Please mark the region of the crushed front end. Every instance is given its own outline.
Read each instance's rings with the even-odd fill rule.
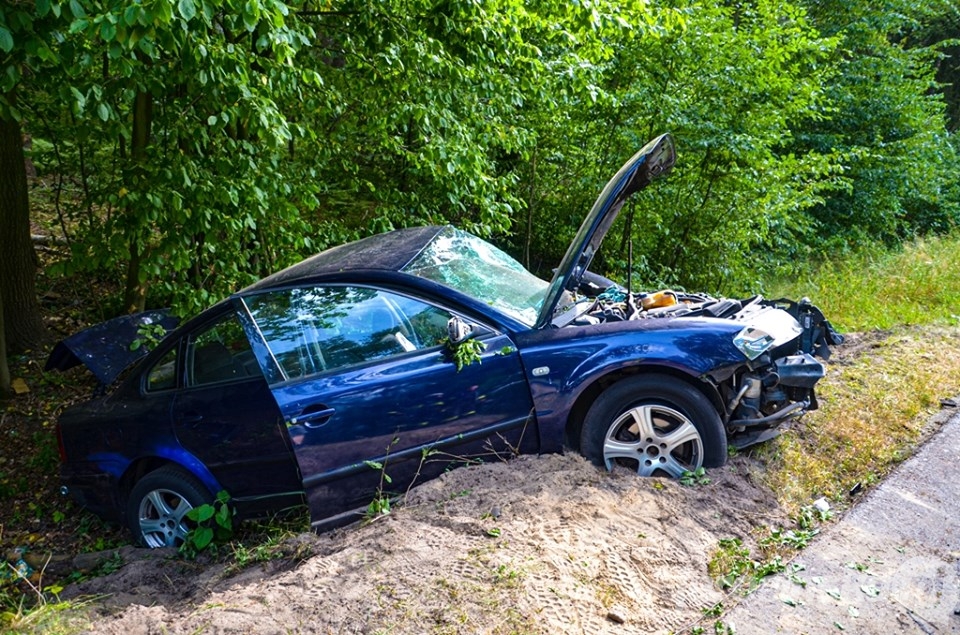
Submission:
[[[816,384],[825,374],[824,360],[830,357],[830,346],[839,345],[843,340],[826,319],[821,311],[808,300],[767,300],[760,296],[744,299],[716,298],[706,294],[665,291],[634,294],[597,275],[585,284],[594,284],[592,289],[581,286],[581,298],[558,323],[573,326],[619,321],[706,317],[728,320],[743,325],[732,342],[746,359],[711,371],[704,379],[715,387],[724,405],[721,417],[726,429],[729,444],[740,449],[777,437],[779,426],[818,407],[815,391]]]
[[[730,445],[741,449],[776,437],[780,425],[818,408],[815,390],[816,383],[825,375],[825,366],[818,358],[828,360],[831,346],[843,343],[843,337],[833,329],[820,310],[806,299],[796,302],[785,300],[768,301],[759,296],[741,303],[741,309],[728,318],[744,323],[744,327],[734,340],[734,344],[747,358],[748,362],[725,378],[714,377],[726,405],[724,420]]]

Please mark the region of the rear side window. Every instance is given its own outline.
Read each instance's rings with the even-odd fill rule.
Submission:
[[[332,286],[300,288],[265,293],[245,299],[251,314],[287,379],[292,379],[411,353],[439,346],[446,333],[446,323],[452,314],[442,309],[398,294],[365,287]]]
[[[188,342],[187,353],[188,364],[187,381],[188,386],[196,386],[237,380],[261,375],[262,373],[240,324],[235,315],[231,312],[212,325],[191,336]]]
[[[148,392],[152,392],[176,388],[177,360],[177,347],[175,345],[171,350],[166,353],[150,370],[147,374],[145,387]]]

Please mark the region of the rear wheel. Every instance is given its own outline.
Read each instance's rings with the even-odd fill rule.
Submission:
[[[149,473],[139,480],[132,489],[127,505],[127,522],[137,544],[151,548],[168,547],[177,547],[183,543],[191,525],[185,514],[195,507],[205,504],[212,504],[213,498],[205,487],[195,477],[176,467],[167,466]]]
[[[581,431],[581,452],[593,463],[611,470],[616,465],[622,465],[644,476],[667,476],[678,478],[686,471],[693,471],[700,467],[717,467],[725,464],[727,449],[726,437],[718,414],[708,399],[694,387],[677,379],[660,376],[635,376],[620,381],[601,394],[588,411]]]

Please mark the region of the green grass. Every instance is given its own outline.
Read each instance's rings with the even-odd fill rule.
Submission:
[[[880,480],[898,463],[911,455],[913,449],[931,430],[928,423],[933,413],[940,409],[940,399],[960,395],[960,329],[928,326],[923,328],[897,327],[888,334],[874,337],[852,358],[828,365],[827,377],[817,385],[821,406],[775,440],[758,448],[757,454],[768,462],[765,479],[787,510],[794,511],[823,495],[841,506],[848,503],[847,492],[857,485],[869,486]]]
[[[779,281],[770,285],[767,297],[809,297],[820,307],[835,326],[845,331],[884,330],[905,325],[958,324],[960,317],[960,232],[948,236],[923,239],[907,244],[902,250],[866,252],[841,261],[828,261],[811,270],[810,276],[786,282]]]
[[[81,610],[88,600],[76,600],[69,602],[62,602],[50,593],[44,591],[37,585],[25,582],[30,588],[30,593],[22,594],[11,588],[0,588],[0,635],[73,635],[87,630],[90,625],[87,617]]]
[[[868,486],[884,477],[892,467],[909,456],[914,446],[932,431],[927,424],[932,414],[940,408],[940,399],[960,395],[960,329],[956,328],[960,311],[960,233],[949,236],[919,240],[897,251],[861,255],[844,262],[826,263],[803,280],[777,286],[771,296],[810,297],[841,331],[852,332],[850,348],[859,349],[829,364],[827,377],[818,384],[821,407],[775,441],[761,447],[757,453],[768,462],[766,479],[787,509],[794,511],[821,496],[846,505],[848,491],[858,484]]]
[[[807,278],[773,285],[768,297],[809,297],[848,338],[848,345],[837,348],[835,357],[828,364],[827,376],[817,385],[821,407],[787,429],[776,439],[751,450],[766,466],[759,474],[783,507],[799,521],[797,530],[767,529],[770,535],[759,539],[756,554],[737,541],[721,541],[707,567],[719,586],[745,591],[759,583],[759,579],[780,569],[814,535],[816,523],[807,518],[812,502],[823,495],[831,501],[835,509],[844,509],[854,501],[849,492],[858,486],[862,491],[881,480],[937,429],[931,416],[941,408],[941,399],[960,395],[960,280],[960,234],[916,241],[897,251],[862,254],[848,260],[826,263],[814,269]],[[794,583],[806,584],[795,570],[785,569]],[[706,632],[698,625],[689,632]]]

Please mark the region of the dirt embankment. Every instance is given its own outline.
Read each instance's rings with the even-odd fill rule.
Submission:
[[[319,536],[303,535],[289,543],[289,558],[256,565],[231,576],[223,565],[203,565],[129,551],[124,556],[130,562],[113,574],[68,589],[65,596],[94,595],[92,633],[174,633],[664,633],[683,630],[703,618],[702,610],[724,599],[705,569],[720,539],[736,537],[751,545],[752,528],[787,523],[771,493],[753,483],[749,459],[737,457],[724,469],[710,471],[710,484],[692,487],[661,479],[641,479],[626,471],[602,472],[575,455],[519,458],[513,461],[458,469],[412,490],[404,507],[377,521]]]

